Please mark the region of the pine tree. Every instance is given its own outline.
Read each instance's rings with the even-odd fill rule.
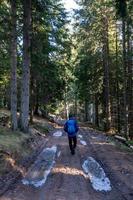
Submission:
[[[30,75],[30,66],[31,62],[30,53],[30,43],[31,37],[30,39],[31,21],[31,0],[24,0],[23,3],[23,12],[24,10],[23,19],[23,59],[22,74],[21,99],[21,114],[20,112],[21,130],[24,130],[22,131],[27,132],[28,131],[29,121],[28,119],[29,115],[29,93]]]
[[[11,0],[11,13],[12,19],[11,17],[12,23],[11,30],[12,28],[11,35],[11,117],[12,129],[15,130],[16,130],[18,126],[17,123],[17,38],[16,21],[16,2],[15,0]]]

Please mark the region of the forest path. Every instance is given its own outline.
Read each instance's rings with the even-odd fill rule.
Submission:
[[[132,153],[121,149],[117,147],[112,143],[108,141],[107,137],[92,130],[86,129],[81,128],[79,133],[77,149],[75,155],[71,155],[69,150],[67,137],[65,133],[61,129],[56,131],[62,132],[64,134],[61,137],[53,136],[52,132],[48,138],[48,141],[46,147],[50,148],[57,145],[57,154],[55,158],[55,163],[53,168],[47,179],[46,183],[39,187],[36,187],[32,185],[24,185],[21,180],[14,189],[10,190],[4,195],[0,199],[3,200],[117,200],[133,200],[133,164]],[[111,191],[99,191],[93,188],[88,176],[84,172],[82,166],[87,157],[93,157],[100,165],[104,170],[111,183]],[[84,145],[86,141],[87,145]],[[33,166],[31,170],[35,167]]]

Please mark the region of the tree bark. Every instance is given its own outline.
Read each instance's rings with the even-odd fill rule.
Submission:
[[[65,118],[68,119],[69,117],[69,106],[67,98],[67,91],[65,91],[65,95],[64,104],[65,114]]]
[[[97,98],[98,94],[95,94],[95,124],[98,128],[99,126],[99,118],[98,105],[98,96]]]
[[[116,91],[117,99],[117,126],[118,132],[119,134],[121,130],[120,121],[120,106],[119,93],[119,86],[118,79],[116,84],[117,86],[116,85],[117,89],[117,93]]]
[[[103,39],[103,60],[104,76],[103,84],[104,92],[104,106],[105,122],[105,130],[108,131],[110,129],[111,125],[111,119],[110,102],[110,93],[109,76],[109,50],[108,33],[108,20],[106,16],[104,16],[103,19],[104,32]]]
[[[88,121],[88,101],[86,99],[84,103],[85,107],[85,122]]]
[[[11,21],[12,19],[11,28],[11,125],[13,130],[16,130],[18,128],[17,117],[17,39],[16,22],[16,0],[12,0],[10,1],[11,5]]]
[[[118,77],[119,71],[117,70],[118,68],[118,35],[117,31],[118,27],[117,26],[117,22],[116,25],[116,67],[115,65],[116,69],[116,92],[117,106],[117,129],[119,134],[121,130],[120,121],[120,107],[119,92],[119,82]]]
[[[74,110],[75,112],[75,116],[78,117],[78,105],[77,94],[75,94],[75,102],[74,106],[75,106]]]
[[[128,121],[129,137],[131,139],[133,139],[133,79],[132,81],[133,74],[133,70],[132,53],[132,44],[131,33],[131,29],[130,24],[127,24],[127,36],[128,34],[127,41],[127,63],[128,67],[127,71],[128,69],[127,80],[127,95],[128,111]]]
[[[30,55],[30,38],[31,20],[31,0],[23,0],[24,15],[23,20],[23,56],[22,76],[22,80],[21,97],[21,112],[20,116],[21,120],[21,129],[23,132],[27,132],[28,131],[29,121],[28,119],[29,115],[29,91],[30,73],[30,66],[31,62]]]
[[[33,123],[34,109],[35,98],[34,93],[34,81],[32,73],[32,70],[30,74],[31,74],[30,88],[30,123]]]
[[[126,38],[125,34],[126,36],[125,25],[125,19],[123,16],[122,21],[122,36],[123,42],[122,40],[123,44],[122,42],[123,52],[123,73],[124,71],[123,80],[123,91],[124,107],[124,133],[127,138],[129,134],[128,125],[128,111],[127,96],[127,71],[126,56]]]
[[[37,88],[38,87],[36,83],[36,91],[35,95],[36,93],[35,98],[35,105],[34,114],[37,115],[38,115],[39,105],[39,93],[37,89]]]

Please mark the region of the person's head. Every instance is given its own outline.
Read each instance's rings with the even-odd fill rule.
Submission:
[[[69,115],[69,119],[74,118],[74,116],[71,112]]]

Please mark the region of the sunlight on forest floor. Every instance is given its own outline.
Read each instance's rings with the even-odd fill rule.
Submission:
[[[68,175],[78,175],[86,177],[86,176],[83,171],[75,168],[67,167],[64,166],[60,167],[55,167],[52,172],[55,173],[62,173]]]

